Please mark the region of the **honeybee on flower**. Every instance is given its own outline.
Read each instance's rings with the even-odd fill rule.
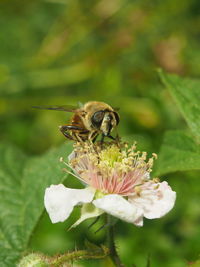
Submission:
[[[62,222],[67,219],[76,205],[82,205],[81,218],[71,227],[74,227],[86,219],[98,216],[105,212],[120,219],[138,226],[143,226],[143,218],[153,219],[162,217],[172,209],[174,205],[176,197],[176,193],[171,188],[166,181],[160,182],[157,178],[151,179],[150,176],[155,156],[147,160],[147,153],[136,151],[136,144],[130,147],[126,144],[106,143],[102,144],[86,142],[82,144],[75,143],[73,152],[68,156],[68,163],[64,163],[73,171],[74,176],[78,178],[87,187],[84,189],[76,189],[68,188],[61,184],[57,185],[51,185],[45,192],[44,203],[52,223]]]

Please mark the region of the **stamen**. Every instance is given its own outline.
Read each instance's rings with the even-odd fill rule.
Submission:
[[[74,145],[74,152],[75,158],[71,159],[68,164],[61,159],[60,160],[69,168],[75,171],[80,176],[78,178],[84,182],[94,187],[100,191],[106,193],[115,193],[123,195],[128,195],[135,192],[135,187],[140,185],[148,181],[147,177],[151,171],[154,159],[156,159],[156,154],[152,154],[152,158],[147,159],[147,152],[136,151],[136,142],[130,148],[127,143],[121,143],[117,144],[113,142],[105,142],[102,144],[98,143],[83,142],[85,143],[79,143]]]
[[[69,169],[63,168],[63,171],[67,172],[67,173],[72,175],[73,176],[79,179],[81,179],[73,173],[68,170]]]
[[[81,177],[76,175],[74,172],[72,172],[65,168],[63,168],[63,172],[64,171],[71,175],[75,177],[83,182],[86,182],[82,179],[81,178]],[[73,168],[63,160],[62,156],[60,159],[61,163],[62,162],[68,167],[73,170]]]

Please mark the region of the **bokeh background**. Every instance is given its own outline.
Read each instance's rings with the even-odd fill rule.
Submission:
[[[119,107],[121,120],[118,130],[119,134],[130,140],[137,140],[139,149],[159,153],[164,132],[169,129],[187,129],[186,124],[165,87],[161,83],[157,74],[157,68],[184,76],[200,77],[200,2],[196,0],[152,0],[123,0],[31,0],[27,1],[19,0],[1,0],[0,7],[0,133],[1,142],[10,143],[20,148],[29,156],[42,154],[50,148],[67,142],[58,130],[58,126],[67,122],[70,118],[70,114],[32,109],[31,106],[52,104],[59,105],[83,103],[92,100],[104,101],[115,107]],[[172,173],[165,177],[177,192],[178,196],[176,206],[170,214],[159,220],[146,220],[143,229],[119,221],[116,226],[117,246],[124,263],[129,267],[133,263],[140,267],[146,266],[147,258],[150,258],[152,266],[181,267],[198,258],[200,250],[199,205],[199,174],[195,172]],[[100,245],[106,237],[103,230],[94,235],[94,229],[87,229],[88,222],[85,222],[74,231],[67,232],[67,228],[77,215],[76,210],[68,222],[52,226],[45,212],[30,242],[30,250],[52,254],[83,247],[84,238]],[[81,261],[80,266],[103,266],[101,261]],[[74,186],[78,183],[72,179],[71,185]]]

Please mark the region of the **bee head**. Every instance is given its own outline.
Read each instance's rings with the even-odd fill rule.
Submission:
[[[93,127],[99,130],[106,136],[110,135],[110,133],[115,126],[119,123],[119,116],[117,113],[117,112],[106,110],[98,110],[100,111],[96,111],[91,118],[91,120]]]

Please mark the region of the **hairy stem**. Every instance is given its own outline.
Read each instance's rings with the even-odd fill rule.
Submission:
[[[102,248],[96,251],[80,250],[75,251],[71,252],[69,252],[60,256],[54,257],[50,262],[51,265],[50,266],[54,267],[58,266],[62,266],[62,264],[63,264],[70,261],[84,259],[98,259],[103,258],[109,255],[109,249],[102,247]]]
[[[107,224],[109,225],[108,228],[107,238],[108,240],[108,246],[110,250],[110,255],[114,263],[117,267],[123,267],[124,265],[122,264],[117,252],[114,239],[114,227],[111,222],[111,216],[109,215],[107,215]]]

